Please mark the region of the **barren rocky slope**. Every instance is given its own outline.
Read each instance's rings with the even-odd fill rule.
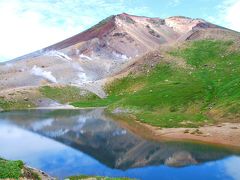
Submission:
[[[3,98],[7,94],[11,94],[16,92],[17,87],[19,92],[22,89],[35,89],[40,86],[47,85],[73,85],[94,93],[101,97],[106,97],[105,93],[101,88],[104,83],[103,79],[105,79],[124,71],[124,69],[134,65],[134,63],[139,60],[141,56],[160,47],[172,46],[176,43],[180,43],[189,40],[212,38],[215,39],[235,39],[239,36],[233,31],[223,28],[200,19],[194,19],[178,16],[165,19],[144,17],[129,15],[124,13],[115,16],[111,16],[107,18],[91,28],[66,40],[40,50],[7,62],[0,64],[0,94]]]

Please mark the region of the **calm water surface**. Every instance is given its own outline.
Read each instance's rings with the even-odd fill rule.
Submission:
[[[232,151],[229,149],[215,147],[211,145],[203,145],[190,143],[162,142],[157,142],[146,140],[122,127],[116,122],[112,120],[104,114],[102,109],[92,109],[90,110],[37,110],[6,112],[0,113],[0,156],[7,159],[15,160],[20,159],[24,161],[27,165],[41,169],[51,175],[62,179],[69,176],[82,174],[95,175],[118,177],[131,177],[140,179],[153,180],[167,179],[174,180],[209,180],[221,179],[226,180],[240,180],[240,153]]]

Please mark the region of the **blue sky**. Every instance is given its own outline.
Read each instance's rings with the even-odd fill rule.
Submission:
[[[202,18],[209,21],[235,30],[240,31],[240,0],[154,0],[72,0],[0,0],[0,20],[1,24],[0,33],[0,61],[5,61],[44,47],[69,37],[82,31],[90,27],[107,16],[124,12],[131,14],[165,18],[171,16],[180,15],[195,18]]]

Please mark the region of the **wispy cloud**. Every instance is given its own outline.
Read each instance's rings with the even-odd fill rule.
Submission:
[[[231,28],[240,32],[240,11],[239,13],[240,9],[240,0],[231,1],[227,0],[229,1],[226,1],[226,6],[224,7],[223,5],[222,10],[222,12],[223,20],[225,20],[227,24],[228,23]]]
[[[0,0],[0,20],[1,24],[0,33],[0,61],[10,59],[42,48],[67,38],[88,28],[95,24],[107,16],[124,12],[137,15],[154,16],[165,17],[177,15],[184,15],[194,17],[204,18],[212,22],[235,30],[240,31],[240,22],[239,24],[240,15],[239,11],[240,7],[240,0],[204,0],[193,2],[190,0],[168,0],[170,1],[160,0],[159,1],[151,0],[69,0]],[[185,10],[189,7],[189,11]]]
[[[67,1],[59,0],[36,0],[32,1],[26,0],[0,0],[0,20],[1,24],[0,33],[0,56],[10,59],[44,47],[57,42],[80,32],[96,23],[104,18],[113,14],[124,12],[141,15],[151,15],[149,8],[145,6],[128,7],[125,0],[116,1],[110,0],[71,0]]]
[[[225,24],[225,26],[229,28],[240,32],[240,20],[239,22],[240,16],[240,12],[239,14],[240,6],[240,0],[224,0],[217,6],[216,7],[216,11],[218,12],[216,16],[209,16],[207,17],[209,21],[219,24]]]
[[[168,5],[174,7],[178,6],[181,2],[181,0],[169,0],[169,1]]]
[[[240,173],[239,169],[240,163],[240,158],[238,157],[232,157],[228,159],[224,162],[223,166],[224,164],[224,170],[231,178],[236,180],[240,179]]]

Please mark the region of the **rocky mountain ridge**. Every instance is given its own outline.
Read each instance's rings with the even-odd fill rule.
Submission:
[[[177,16],[165,19],[144,17],[145,16],[135,16],[124,13],[118,15],[110,16],[91,28],[83,32],[58,43],[10,61],[0,64],[0,91],[14,91],[20,88],[37,88],[44,85],[69,85],[76,86],[94,93],[101,97],[106,96],[102,88],[108,78],[112,78],[115,75],[122,72],[130,66],[134,66],[133,62],[139,61],[143,55],[150,53],[155,50],[160,51],[159,47],[173,46],[180,43],[190,40],[207,39],[235,39],[240,36],[235,32],[210,23],[201,19],[192,19],[187,17]]]

